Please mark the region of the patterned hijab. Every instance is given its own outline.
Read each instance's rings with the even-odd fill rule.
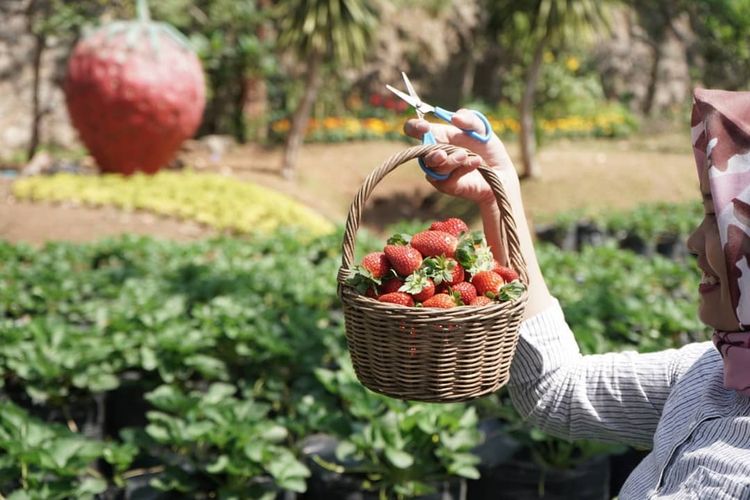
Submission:
[[[691,121],[693,149],[699,173],[707,170],[727,270],[732,308],[736,315],[738,327],[734,332],[715,332],[713,336],[714,343],[724,359],[724,375],[726,387],[750,396],[750,92],[733,92],[716,90],[698,89],[694,93],[693,112]]]

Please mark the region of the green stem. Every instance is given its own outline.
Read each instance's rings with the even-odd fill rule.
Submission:
[[[23,490],[27,490],[28,488],[28,464],[24,461],[22,461],[21,466],[21,482]]]
[[[136,7],[136,14],[138,18],[141,22],[148,22],[151,20],[150,11],[147,0],[137,0]]]

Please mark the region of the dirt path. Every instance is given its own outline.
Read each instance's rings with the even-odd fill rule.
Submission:
[[[541,179],[526,181],[521,185],[529,217],[538,222],[550,219],[558,212],[576,209],[594,211],[631,208],[639,204],[657,201],[681,202],[696,199],[697,184],[689,141],[679,133],[667,135],[642,136],[629,140],[566,140],[544,145],[539,157],[543,170]],[[386,159],[409,146],[407,142],[360,142],[335,144],[310,144],[305,146],[300,157],[297,181],[284,181],[278,174],[281,152],[280,148],[268,149],[253,145],[234,148],[217,160],[199,148],[182,156],[185,163],[201,171],[219,172],[254,182],[285,193],[314,208],[334,220],[343,222],[352,199],[368,174]],[[0,181],[0,239],[36,243],[59,239],[83,241],[124,233],[145,234],[183,241],[197,239],[213,233],[200,225],[142,213],[128,213],[113,209],[17,202],[9,194],[9,181]],[[367,204],[364,223],[377,228],[397,220],[431,215],[452,201],[435,193],[413,161],[396,169],[379,184]],[[517,146],[511,142],[507,147],[517,163]]]

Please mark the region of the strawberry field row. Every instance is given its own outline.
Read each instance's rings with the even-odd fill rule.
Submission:
[[[612,242],[622,249],[630,250],[643,255],[661,254],[667,257],[680,258],[687,254],[685,243],[688,235],[700,222],[703,211],[700,203],[681,204],[667,203],[643,205],[631,211],[610,212],[593,215],[575,211],[566,213],[545,224],[540,224],[536,230],[537,239],[555,244],[564,250],[573,251],[589,245],[600,245],[606,242]]]
[[[138,498],[139,494],[163,489],[181,497],[331,498],[330,477],[345,481],[356,490],[368,489],[390,496],[418,496],[468,480],[470,490],[479,491],[480,472],[492,476],[489,463],[480,455],[482,422],[492,419],[508,437],[500,448],[505,466],[529,450],[559,450],[550,460],[560,467],[573,466],[599,449],[589,444],[549,447],[557,441],[536,431],[523,430],[501,393],[470,404],[436,405],[406,403],[370,393],[356,381],[347,355],[335,279],[340,260],[340,234],[310,240],[290,231],[247,239],[222,238],[183,245],[131,237],[84,245],[52,244],[40,249],[0,242],[0,494],[14,498]],[[539,251],[552,290],[561,300],[582,348],[588,352],[635,347],[646,351],[679,344],[703,331],[694,315],[697,271],[658,256],[646,258],[606,245],[582,249],[586,258],[545,245]],[[361,234],[359,248],[364,252],[381,244]],[[333,443],[324,454],[319,443]]]

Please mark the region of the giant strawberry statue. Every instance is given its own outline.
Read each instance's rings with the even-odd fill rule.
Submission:
[[[102,171],[122,173],[128,175],[138,171],[154,173],[169,162],[183,141],[193,135],[200,123],[205,103],[205,81],[200,61],[189,48],[186,38],[170,25],[151,21],[146,0],[137,0],[138,20],[112,22],[101,27],[82,39],[75,47],[69,60],[64,88],[69,115],[82,140]]]

